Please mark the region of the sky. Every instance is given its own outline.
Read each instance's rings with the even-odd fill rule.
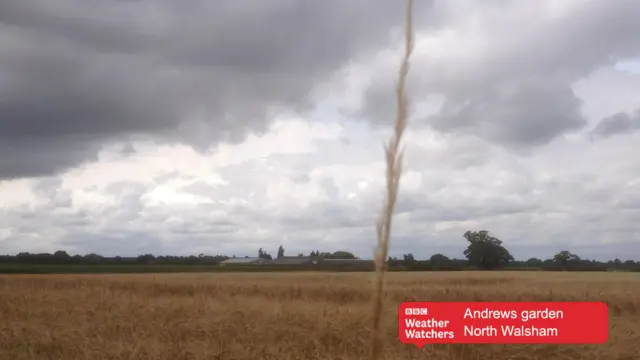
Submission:
[[[389,137],[396,108],[394,93],[403,48],[404,2],[380,0],[237,0],[231,1],[173,0],[4,0],[0,4],[0,253],[41,252],[97,253],[107,256],[219,254],[256,257],[260,247],[274,254],[281,243],[289,256],[302,252],[347,250],[363,258],[372,258],[376,224],[384,198],[383,141]],[[408,82],[411,111],[405,142],[404,172],[393,225],[390,256],[412,253],[420,259],[436,253],[462,258],[465,231],[490,230],[518,259],[547,258],[564,249],[586,258],[640,260],[640,157],[640,0],[416,0],[413,18],[417,37]]]

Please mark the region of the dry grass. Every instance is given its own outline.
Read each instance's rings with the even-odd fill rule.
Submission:
[[[372,319],[371,308],[372,274],[273,273],[269,274],[234,274],[174,275],[80,275],[0,276],[0,359],[168,359],[306,359],[366,359],[370,356]],[[386,307],[381,319],[384,345],[381,359],[488,359],[561,359],[628,360],[640,358],[640,291],[638,274],[535,273],[387,273]],[[579,346],[470,346],[427,346],[422,351],[413,346],[401,344],[397,338],[396,305],[403,300],[438,301],[541,301],[604,300],[610,304],[610,341],[603,345]]]
[[[413,0],[407,0],[406,14],[405,49],[399,72],[399,77],[396,89],[396,104],[397,108],[394,131],[389,141],[385,146],[386,174],[386,196],[381,215],[377,225],[377,245],[375,254],[376,272],[372,314],[373,320],[370,360],[378,360],[383,348],[382,315],[384,311],[385,276],[392,224],[394,210],[400,185],[400,181],[402,173],[402,164],[403,152],[401,148],[401,142],[407,123],[409,115],[409,101],[406,91],[405,86],[410,64],[410,60],[414,45],[412,16],[413,6]]]

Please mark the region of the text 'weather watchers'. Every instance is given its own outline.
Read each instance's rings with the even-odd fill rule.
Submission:
[[[608,336],[608,309],[606,304],[601,302],[478,302],[406,302],[399,305],[398,313],[398,324],[399,338],[403,343],[414,344],[421,347],[427,344],[444,343],[498,343],[507,344],[512,343],[586,344],[607,342]],[[583,330],[587,327],[593,330],[587,333]]]

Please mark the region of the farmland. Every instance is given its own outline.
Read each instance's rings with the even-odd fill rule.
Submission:
[[[0,275],[0,359],[168,359],[279,359],[367,359],[370,343],[372,273],[344,273],[299,272],[247,273],[75,275]],[[387,305],[383,320],[386,338],[383,359],[591,359],[626,360],[637,359],[640,352],[640,305],[639,273],[457,272],[399,272],[388,274]],[[421,350],[414,346],[401,344],[397,338],[396,305],[405,300],[429,301],[607,301],[610,309],[610,338],[607,344],[574,346],[534,345],[451,345],[428,346]]]

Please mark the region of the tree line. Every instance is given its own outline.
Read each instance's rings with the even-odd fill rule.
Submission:
[[[152,254],[145,254],[132,257],[123,257],[119,256],[109,257],[93,253],[82,255],[71,255],[62,249],[52,253],[34,253],[22,252],[15,255],[0,255],[0,264],[35,264],[68,265],[113,264],[156,264],[179,265],[216,265],[228,259],[236,258],[235,254],[231,256],[223,255],[207,255],[203,254],[187,256],[155,256]],[[353,253],[347,251],[323,252],[316,250],[307,255],[300,253],[296,257],[317,257],[325,259],[358,259]],[[261,247],[257,254],[259,258],[268,259],[275,258]],[[276,258],[281,258],[285,256],[285,251],[282,244],[278,249]]]
[[[615,270],[640,271],[640,261],[615,259],[603,262],[583,258],[566,250],[561,251],[546,259],[531,258],[524,261],[516,261],[501,240],[493,236],[486,230],[479,231],[468,231],[463,234],[468,246],[463,252],[464,258],[450,258],[442,254],[434,254],[429,259],[417,260],[412,253],[404,254],[401,258],[389,257],[387,263],[390,268],[410,270],[456,270],[475,269],[488,270],[511,269],[523,269],[581,271],[598,271]],[[65,251],[60,250],[53,253],[31,253],[23,252],[16,255],[0,255],[0,264],[36,264],[77,265],[100,264],[155,264],[178,265],[216,265],[235,256],[198,254],[198,256],[155,256],[151,254],[146,254],[135,257],[107,257],[96,254],[78,255],[70,255]],[[324,252],[315,249],[308,256],[329,259],[358,259],[353,253],[346,251]],[[272,259],[272,255],[260,247],[257,254],[259,258]],[[284,257],[285,250],[282,245],[278,248],[276,258]],[[299,257],[306,256],[300,252]]]
[[[304,256],[313,257],[317,257],[325,259],[358,259],[353,253],[346,251],[339,250],[332,253],[330,252],[320,252],[319,250],[311,251],[309,255],[305,255],[302,253],[298,253],[297,257],[306,257]],[[261,248],[258,251],[258,257],[263,259],[272,260],[273,256]],[[279,259],[285,257],[285,251],[284,246],[280,245],[277,251],[276,259]]]
[[[460,259],[454,258],[452,259],[442,254],[434,254],[427,260],[416,260],[412,254],[404,254],[402,258],[389,258],[389,267],[398,266],[405,267],[412,270],[460,270],[469,269],[494,270],[505,269],[569,271],[606,271],[610,270],[633,271],[640,271],[640,261],[615,259],[604,262],[583,258],[566,250],[561,251],[546,259],[530,258],[524,261],[517,261],[503,244],[503,241],[493,236],[486,230],[479,231],[466,231],[463,236],[467,242],[467,247],[463,252],[464,258]]]

